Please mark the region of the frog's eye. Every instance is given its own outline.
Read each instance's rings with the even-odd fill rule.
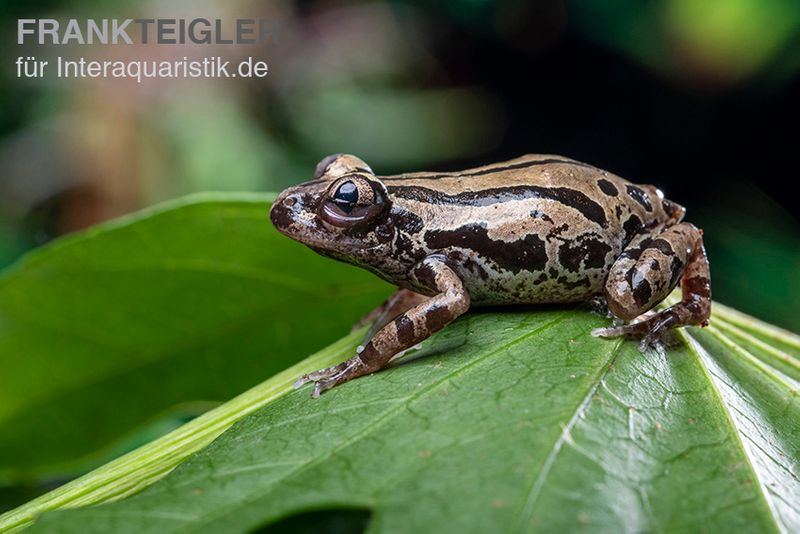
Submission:
[[[358,188],[353,182],[348,180],[341,184],[334,193],[332,200],[344,213],[349,214],[357,204],[358,198]]]
[[[342,227],[351,227],[356,225],[370,222],[385,211],[388,206],[385,190],[380,182],[370,180],[358,175],[349,175],[336,180],[329,188],[320,206],[319,214],[323,220],[335,226]]]

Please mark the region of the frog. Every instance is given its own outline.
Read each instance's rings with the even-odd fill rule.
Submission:
[[[361,322],[373,325],[353,356],[341,363],[301,376],[294,385],[314,384],[312,397],[359,377],[383,370],[395,358],[447,326],[470,309],[476,307],[550,304],[555,306],[600,300],[614,321],[610,326],[593,330],[590,334],[605,338],[624,336],[639,339],[642,352],[658,345],[671,329],[688,326],[707,326],[711,311],[710,271],[701,230],[684,219],[686,208],[668,199],[653,185],[633,183],[592,165],[558,155],[529,154],[511,160],[455,172],[415,172],[380,177],[358,156],[335,153],[318,162],[313,179],[283,190],[270,206],[270,219],[277,231],[322,255],[366,269],[398,288],[392,295]],[[658,307],[680,283],[681,299],[670,307]]]

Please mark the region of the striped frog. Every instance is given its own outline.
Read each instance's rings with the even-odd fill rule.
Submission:
[[[269,218],[280,232],[325,256],[363,267],[398,287],[398,291],[368,317],[374,323],[365,343],[350,360],[303,376],[295,384],[315,383],[313,396],[356,377],[381,370],[395,356],[443,328],[473,306],[580,302],[599,297],[605,300],[609,312],[626,323],[592,332],[604,337],[626,335],[638,337],[643,351],[670,329],[686,325],[707,325],[711,306],[709,268],[700,229],[682,220],[685,210],[651,185],[637,185],[590,165],[559,156],[530,154],[510,161],[457,172],[415,173],[377,177],[368,165],[356,156],[339,154],[326,157],[318,164],[313,180],[284,190],[272,205]],[[651,312],[681,281],[682,301],[657,313]]]

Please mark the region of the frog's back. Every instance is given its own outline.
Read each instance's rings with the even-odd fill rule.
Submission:
[[[529,155],[506,162],[454,173],[415,173],[381,178],[387,188],[399,217],[417,222],[399,225],[397,253],[421,257],[433,253],[443,253],[458,272],[470,292],[474,304],[542,303],[580,301],[601,291],[609,269],[633,235],[660,215],[649,203],[646,192],[621,178],[590,165],[555,155]]]

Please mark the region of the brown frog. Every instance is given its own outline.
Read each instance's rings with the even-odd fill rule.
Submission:
[[[315,382],[313,396],[346,381],[384,368],[395,355],[419,343],[474,306],[580,302],[601,296],[612,314],[629,323],[592,332],[603,337],[626,335],[641,337],[641,350],[658,341],[667,330],[683,325],[707,325],[711,306],[709,268],[700,230],[683,220],[685,209],[668,199],[653,185],[637,185],[588,164],[555,155],[527,155],[513,160],[459,172],[415,173],[378,177],[362,159],[342,154],[329,156],[319,163],[313,180],[284,190],[273,204],[269,215],[277,230],[323,255],[363,267],[400,288],[370,316],[374,323],[365,346],[348,361],[301,377],[295,386]],[[680,280],[683,299],[669,308],[642,318],[668,295]]]

